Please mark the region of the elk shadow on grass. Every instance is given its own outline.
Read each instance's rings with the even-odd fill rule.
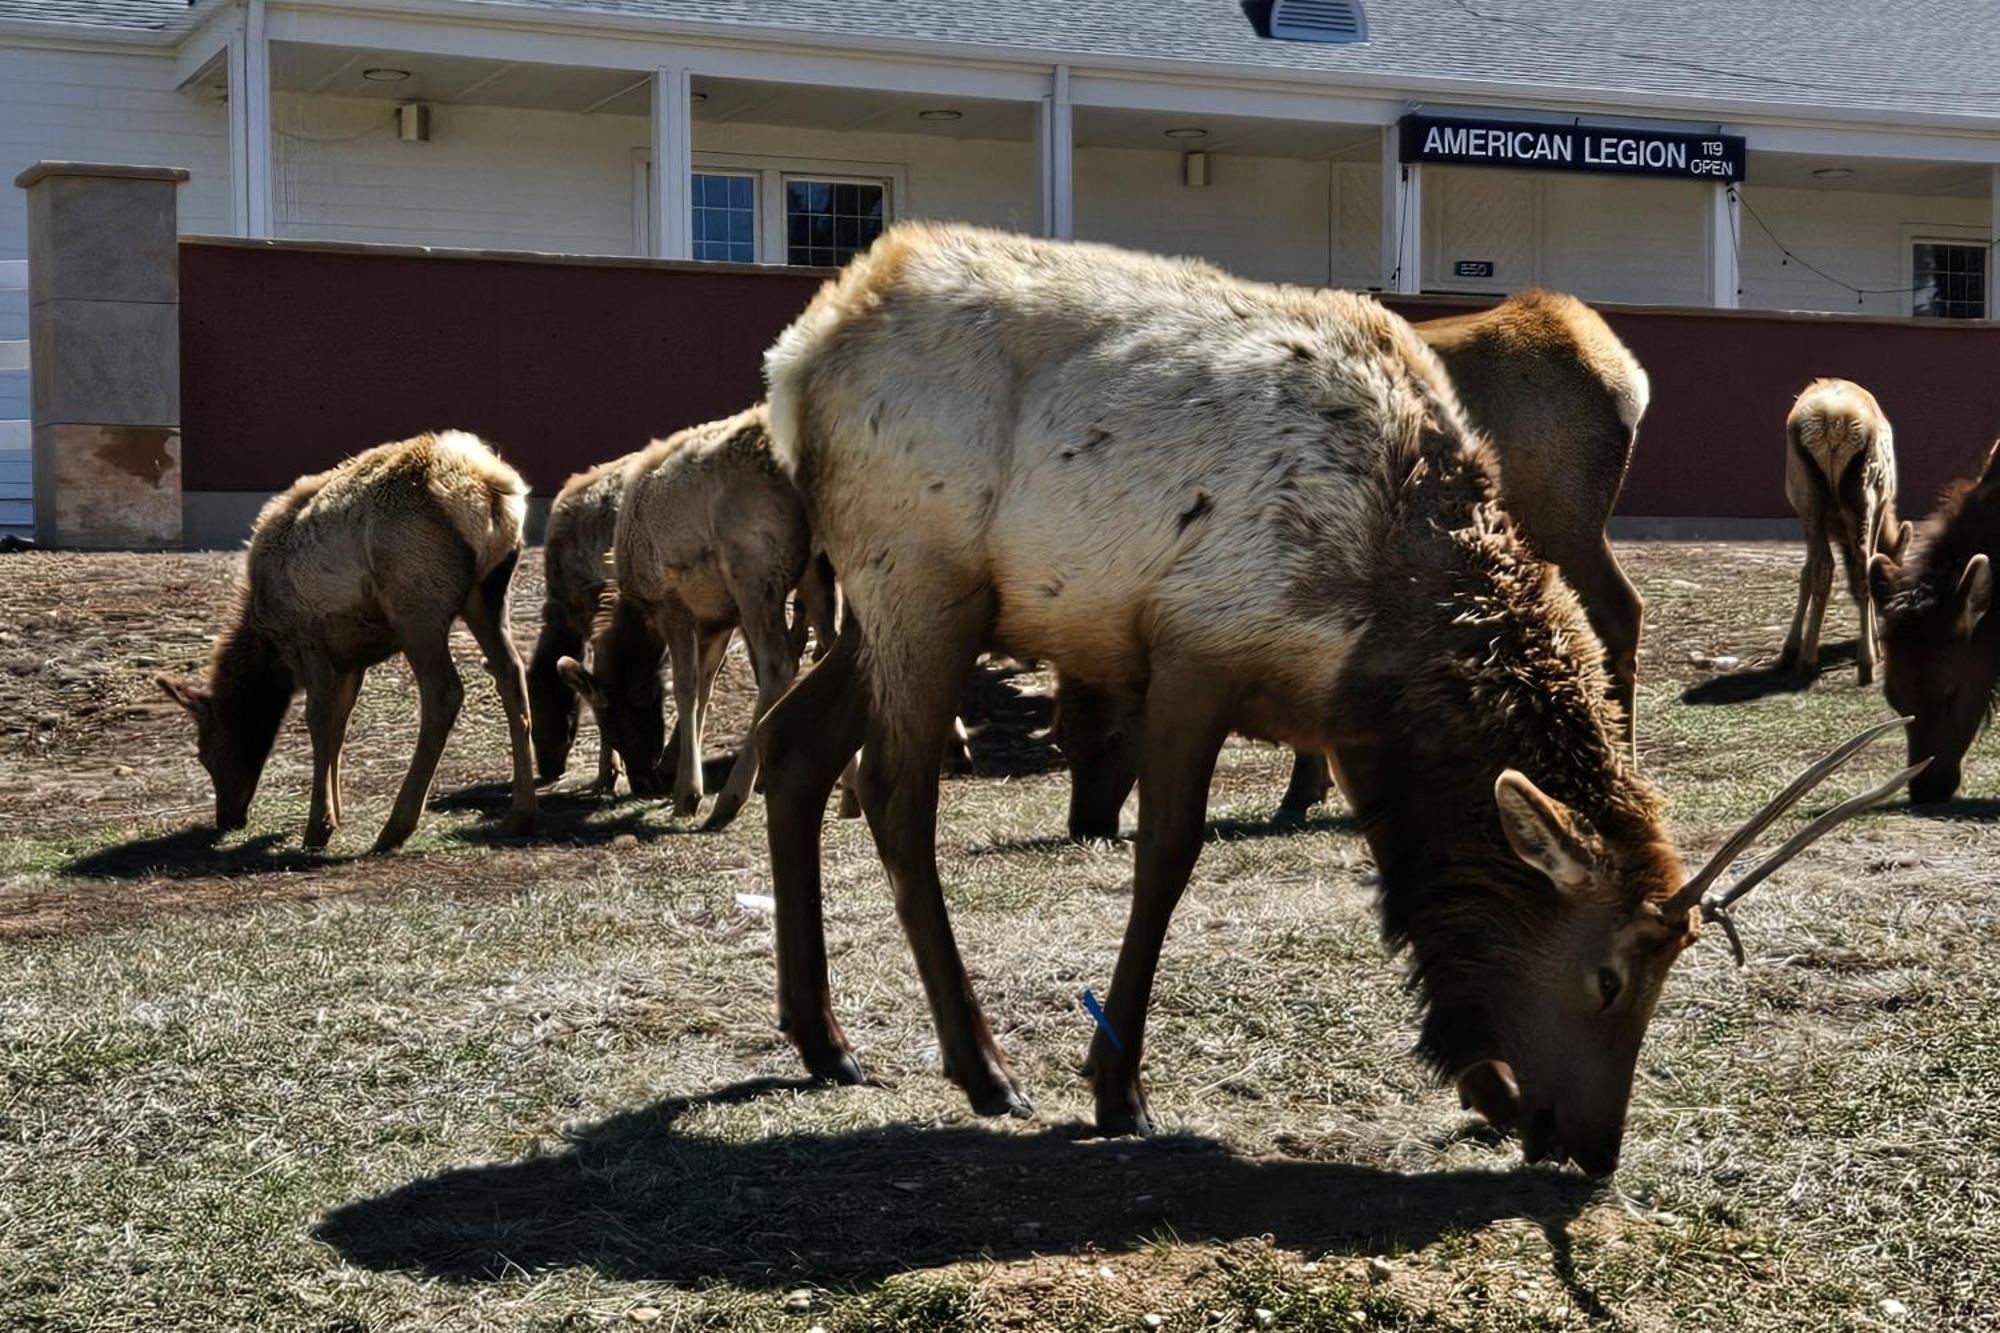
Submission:
[[[974,1125],[888,1125],[837,1133],[784,1133],[742,1142],[682,1131],[677,1122],[697,1108],[801,1091],[813,1085],[793,1080],[758,1080],[625,1112],[579,1133],[562,1153],[456,1169],[338,1207],[321,1219],[313,1234],[354,1265],[458,1282],[583,1266],[615,1279],[666,1282],[694,1290],[721,1280],[753,1288],[787,1287],[805,1281],[859,1287],[907,1271],[984,1258],[1003,1260],[1089,1249],[1132,1251],[1158,1236],[1224,1240],[1267,1235],[1291,1249],[1373,1254],[1516,1217],[1539,1223],[1562,1254],[1567,1225],[1597,1193],[1582,1176],[1546,1170],[1451,1171],[1415,1175],[1334,1161],[1243,1157],[1215,1140],[1187,1135],[1140,1141],[1094,1141],[1080,1124],[1013,1133]]]
[[[475,784],[433,797],[427,808],[435,811],[472,812],[482,817],[477,824],[454,827],[443,835],[448,841],[476,846],[526,846],[540,844],[599,845],[629,833],[643,842],[695,833],[700,828],[698,819],[673,822],[671,793],[637,796],[628,791],[622,776],[616,796],[600,796],[583,785],[540,788],[535,832],[525,836],[509,833],[504,820],[511,802],[511,786],[498,781]],[[703,758],[704,816],[727,779],[736,757],[733,753]]]
[[[171,832],[104,846],[66,861],[58,872],[65,877],[106,880],[145,879],[189,879],[317,869],[352,858],[304,850],[296,841],[296,832],[265,832],[231,844],[212,826],[192,826]]]
[[[1835,669],[1855,665],[1858,660],[1858,639],[1823,645],[1817,668],[1811,675],[1782,669],[1774,664],[1749,668],[1717,675],[1688,688],[1681,697],[1683,703],[1696,706],[1737,704],[1775,695],[1801,693]]]
[[[1942,822],[2000,822],[2000,797],[1956,797],[1948,801],[1926,804],[1908,803],[1903,811],[1913,817]]]

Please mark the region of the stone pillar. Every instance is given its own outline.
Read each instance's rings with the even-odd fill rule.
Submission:
[[[183,169],[43,161],[17,176],[15,184],[27,191],[34,510],[37,541],[45,545],[105,548],[155,548],[179,545],[182,539],[181,458],[178,335],[177,186],[190,175]]]

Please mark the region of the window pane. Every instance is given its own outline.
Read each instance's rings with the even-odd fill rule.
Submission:
[[[836,266],[844,263],[879,237],[886,212],[886,187],[876,182],[824,182],[792,180],[787,182],[787,229],[789,262]]]
[[[755,242],[756,230],[755,193],[756,179],[753,175],[698,172],[691,175],[691,219],[694,257],[699,260],[729,262],[755,262]]]
[[[1985,281],[1990,252],[1986,245],[1920,242],[1913,245],[1913,312],[1919,316],[1941,318],[1986,318]]]

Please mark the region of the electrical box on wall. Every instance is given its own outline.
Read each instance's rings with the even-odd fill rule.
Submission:
[[[396,110],[399,139],[408,142],[428,142],[431,137],[431,105],[422,103],[407,103],[398,106]]]
[[[1183,154],[1183,169],[1184,185],[1191,187],[1206,187],[1209,183],[1209,154],[1205,151],[1194,151]]]

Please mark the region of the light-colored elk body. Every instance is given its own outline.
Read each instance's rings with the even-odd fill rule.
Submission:
[[[1613,697],[1623,708],[1625,743],[1636,752],[1636,674],[1645,603],[1617,561],[1604,531],[1623,486],[1651,387],[1644,369],[1600,316],[1574,296],[1525,290],[1489,310],[1417,323],[1412,326],[1443,363],[1470,422],[1486,436],[1499,460],[1501,500],[1517,529],[1541,557],[1555,564],[1576,594],[1604,651]],[[1128,754],[1138,729],[1133,707],[1082,697],[1070,682],[1059,687],[1056,735],[1074,764],[1070,832],[1081,838],[1116,837],[1120,810],[1135,778]],[[1324,756],[1301,752],[1280,810],[1281,817],[1298,818],[1327,795],[1333,780]]]
[[[947,1071],[987,1113],[1026,1106],[980,1012],[946,921],[935,860],[936,756],[967,671],[983,647],[1041,660],[1095,690],[1143,698],[1134,907],[1107,1005],[1117,1046],[1099,1034],[1090,1059],[1102,1129],[1146,1127],[1138,1073],[1149,991],[1168,919],[1197,857],[1215,755],[1231,729],[1337,755],[1383,874],[1385,929],[1412,949],[1428,1010],[1423,1050],[1448,1077],[1505,1067],[1507,1095],[1481,1101],[1495,1120],[1523,1119],[1531,1155],[1571,1157],[1597,1171],[1615,1161],[1638,1046],[1668,967],[1695,932],[1654,794],[1627,765],[1596,644],[1571,593],[1519,538],[1497,505],[1491,458],[1463,419],[1442,366],[1406,324],[1365,297],[1243,283],[1205,265],[949,227],[906,225],[892,231],[824,290],[767,356],[774,435],[841,577],[851,612],[837,644],[761,728],[777,901],[781,1018],[815,1073],[852,1080],[860,1074],[830,1009],[820,924],[818,826],[825,797],[846,758],[861,744],[860,791],[937,1019]]]
[[[1867,578],[1870,562],[1878,550],[1899,557],[1908,536],[1907,525],[1898,525],[1895,510],[1897,474],[1891,425],[1871,393],[1851,381],[1822,378],[1811,383],[1798,397],[1786,418],[1786,496],[1800,519],[1807,550],[1794,619],[1780,658],[1779,668],[1811,677],[1816,674],[1823,618],[1832,586],[1834,550],[1838,549],[1859,615],[1858,676],[1861,683],[1872,683],[1878,651],[1877,611]]]
[[[798,492],[771,452],[767,415],[761,405],[736,416],[684,430],[635,454],[625,467],[613,544],[617,599],[594,642],[590,668],[565,658],[562,673],[593,703],[605,736],[620,754],[635,792],[673,788],[677,814],[695,814],[703,795],[701,751],[708,700],[731,635],[741,626],[757,682],[755,716],[760,718],[796,675],[800,644],[788,629],[784,610],[794,587],[824,639],[832,637],[832,590],[815,560],[812,537]],[[745,802],[757,775],[756,747],[743,747],[707,823],[712,829],[726,824]],[[677,715],[671,746],[664,738],[658,666],[662,647],[670,660]]]
[[[160,685],[197,718],[201,759],[215,783],[219,826],[240,828],[292,694],[304,689],[315,769],[305,844],[323,847],[341,818],[340,753],[365,670],[400,651],[408,660],[420,690],[420,730],[415,754],[376,849],[400,846],[418,822],[442,748],[461,706],[463,689],[448,646],[452,623],[462,617],[481,648],[506,712],[513,763],[512,823],[519,832],[531,826],[536,809],[529,745],[529,711],[522,665],[508,635],[508,593],[521,549],[527,485],[478,438],[451,430],[363,451],[331,471],[303,478],[263,508],[249,544],[235,618],[218,638],[204,684],[160,677]]]
[[[544,541],[545,597],[542,610],[542,628],[527,668],[538,775],[546,782],[562,775],[577,732],[580,696],[560,677],[559,662],[564,656],[583,658],[610,578],[608,562],[612,550],[625,470],[634,456],[629,454],[570,477],[552,504]],[[615,786],[618,760],[600,728],[597,788],[608,795]]]

